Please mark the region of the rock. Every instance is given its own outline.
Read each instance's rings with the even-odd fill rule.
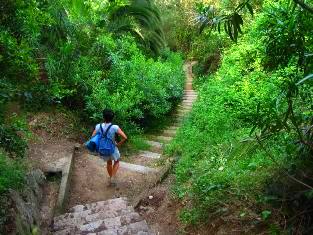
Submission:
[[[45,177],[42,171],[38,170],[35,170],[27,174],[26,179],[26,184],[21,192],[10,190],[10,198],[13,203],[13,211],[15,219],[16,230],[16,234],[31,234],[32,230],[37,228],[40,224],[40,202],[42,198],[42,190],[40,186],[44,183]]]
[[[54,218],[53,229],[53,234],[75,234],[79,235],[88,234],[118,235],[125,234],[134,235],[132,234],[152,235],[152,234],[145,220],[136,212],[131,205],[130,207],[126,198],[117,198],[104,201],[102,201],[84,205],[78,205],[69,210],[71,212]]]
[[[148,198],[151,200],[152,198],[153,200],[153,196],[151,194]]]
[[[74,150],[80,150],[82,146],[81,144],[77,143],[74,145]]]
[[[35,170],[27,174],[26,179],[26,183],[29,188],[32,189],[32,190],[37,198],[38,201],[40,201],[42,197],[42,192],[40,187],[44,182],[46,178],[41,170]]]
[[[31,232],[31,226],[34,222],[32,214],[31,215],[32,212],[28,207],[25,201],[23,201],[22,196],[21,198],[20,194],[15,191],[10,191],[10,197],[12,200],[15,206],[14,210],[15,214],[15,218],[16,224],[17,233],[22,234],[27,234]]]

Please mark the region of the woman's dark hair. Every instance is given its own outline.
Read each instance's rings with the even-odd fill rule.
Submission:
[[[110,109],[104,109],[103,112],[103,118],[105,122],[112,122],[112,121],[114,117],[114,112]]]

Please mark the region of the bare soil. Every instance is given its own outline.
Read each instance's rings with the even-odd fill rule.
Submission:
[[[156,175],[152,174],[144,174],[131,171],[120,168],[117,173],[115,180],[117,186],[110,186],[108,174],[105,167],[105,162],[97,156],[90,155],[86,150],[76,153],[74,164],[68,207],[69,208],[79,204],[83,204],[120,197],[128,197],[131,203],[135,201],[140,194],[148,188],[155,180]]]
[[[41,234],[49,234],[49,227],[52,221],[54,214],[54,210],[57,201],[61,177],[61,171],[68,158],[73,152],[74,144],[82,138],[78,130],[72,127],[77,122],[72,114],[59,111],[55,111],[53,112],[44,112],[38,113],[29,118],[29,126],[33,136],[32,140],[30,141],[28,153],[28,158],[31,168],[36,169],[41,169],[46,174],[47,178],[46,183],[43,185],[42,192],[43,197],[40,205],[41,221],[40,230],[41,228]],[[55,175],[47,175],[52,169],[59,169],[59,176],[56,172]]]
[[[167,177],[163,183],[150,190],[140,201],[136,207],[136,209],[145,219],[155,233],[159,235],[171,235],[180,234],[181,228],[182,226],[178,219],[179,212],[182,207],[181,202],[174,199],[171,193],[171,186],[175,176],[171,175]]]

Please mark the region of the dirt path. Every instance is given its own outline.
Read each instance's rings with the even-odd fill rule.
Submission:
[[[117,186],[113,187],[109,185],[105,162],[101,160],[98,156],[92,155],[85,150],[76,152],[68,205],[68,210],[77,205],[92,205],[97,202],[117,198],[127,197],[129,202],[134,206],[138,204],[139,200],[150,191],[170,164],[172,160],[162,154],[164,146],[170,142],[175,135],[177,130],[192,107],[192,103],[198,97],[192,87],[192,67],[196,62],[189,62],[184,65],[184,70],[186,74],[185,92],[182,103],[179,105],[173,118],[174,122],[159,134],[154,136],[149,136],[148,142],[150,149],[141,151],[127,158],[127,162],[122,159],[118,173],[116,178]],[[154,188],[154,193],[147,199],[141,200],[137,209],[141,213],[151,226],[150,226],[155,234],[175,234],[177,225],[175,208],[172,214],[167,214],[167,218],[161,215],[168,207],[176,207],[169,198],[168,189],[172,179],[167,179],[166,184]],[[66,220],[65,223],[73,223]]]

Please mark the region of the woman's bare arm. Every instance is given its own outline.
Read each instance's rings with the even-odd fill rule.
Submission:
[[[92,137],[96,135],[97,131],[96,133],[96,129],[95,129],[92,134]]]
[[[122,140],[116,144],[118,147],[122,145],[127,139],[127,137],[125,133],[123,132],[121,128],[119,128],[117,132],[118,135],[122,137]]]

